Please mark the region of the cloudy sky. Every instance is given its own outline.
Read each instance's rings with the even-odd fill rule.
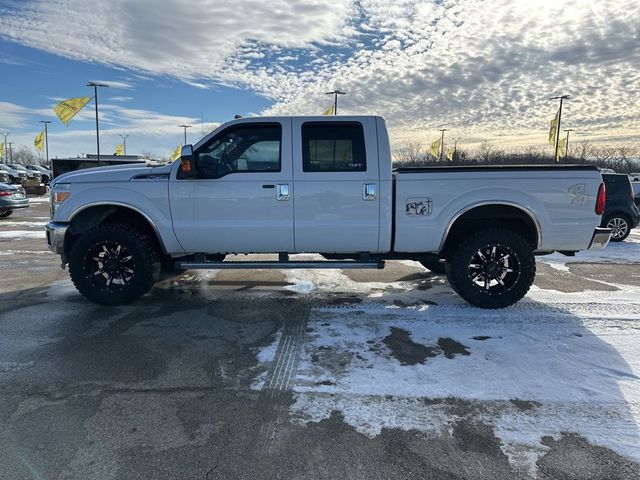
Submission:
[[[576,138],[604,143],[640,141],[640,0],[197,0],[0,0],[0,131],[9,131],[16,146],[32,145],[42,119],[51,119],[50,148],[52,155],[73,155],[96,151],[92,103],[66,127],[56,120],[50,108],[61,99],[92,94],[85,82],[100,81],[111,85],[100,92],[102,151],[111,153],[123,134],[128,134],[128,153],[151,152],[162,157],[183,140],[178,124],[191,123],[188,142],[196,142],[204,131],[239,114],[319,114],[332,102],[323,92],[337,87],[349,93],[340,99],[340,113],[384,115],[395,147],[414,140],[429,143],[443,126],[471,148],[486,139],[505,149],[545,144],[549,121],[558,106],[547,97],[562,94],[573,95],[563,112],[563,127],[577,129]]]

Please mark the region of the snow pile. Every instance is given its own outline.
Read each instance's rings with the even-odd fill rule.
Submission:
[[[44,229],[39,230],[10,230],[0,231],[0,238],[20,239],[25,238],[46,238],[46,234]]]
[[[438,436],[462,417],[490,425],[501,441],[502,449],[515,467],[529,474],[535,474],[535,461],[548,449],[539,442],[543,436],[572,432],[582,435],[594,444],[606,447],[640,462],[639,438],[640,410],[640,359],[637,353],[640,342],[640,289],[620,285],[620,290],[597,298],[592,292],[567,294],[534,289],[526,300],[511,308],[499,311],[486,311],[463,304],[446,303],[412,308],[401,308],[380,304],[363,304],[350,307],[313,309],[307,324],[308,330],[293,384],[294,402],[290,411],[292,421],[301,423],[321,421],[339,410],[347,423],[363,434],[376,437],[384,428],[414,429]],[[276,345],[271,345],[258,359],[269,362]],[[262,377],[256,387],[264,385]]]

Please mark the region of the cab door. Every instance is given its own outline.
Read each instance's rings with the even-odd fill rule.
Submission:
[[[340,117],[339,121],[328,116],[315,119],[292,118],[293,137],[294,217],[296,251],[331,253],[379,252],[380,204],[378,154],[375,118],[359,118]]]
[[[246,119],[216,131],[194,147],[194,158],[197,174],[195,179],[180,178],[179,168],[173,168],[169,194],[174,232],[186,252],[228,253],[293,252],[294,247],[292,184],[291,128],[289,119],[254,120]]]

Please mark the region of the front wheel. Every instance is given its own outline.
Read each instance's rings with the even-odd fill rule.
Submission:
[[[105,224],[93,228],[80,236],[73,245],[69,257],[69,269],[71,278],[78,291],[91,301],[104,305],[119,305],[129,303],[150,290],[158,277],[160,266],[157,252],[149,240],[140,232],[128,225],[118,224]]]
[[[608,217],[607,217],[604,223],[606,227],[611,229],[612,231],[611,241],[618,242],[622,241],[626,239],[630,233],[631,229],[628,219],[624,215],[618,214],[614,214]]]
[[[448,258],[446,266],[448,280],[454,290],[464,299],[475,306],[492,309],[503,308],[514,304],[526,295],[535,278],[535,259],[530,245],[517,233],[504,229],[488,229],[473,234],[461,243]]]

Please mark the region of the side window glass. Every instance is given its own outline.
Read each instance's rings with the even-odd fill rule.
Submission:
[[[225,131],[218,135],[209,143],[198,150],[196,164],[199,178],[204,179],[218,178],[232,173],[253,172],[278,172],[281,168],[281,126],[277,124],[262,124],[240,125]]]
[[[361,124],[354,122],[309,122],[302,125],[303,172],[329,172],[366,171],[366,161],[363,128]]]

